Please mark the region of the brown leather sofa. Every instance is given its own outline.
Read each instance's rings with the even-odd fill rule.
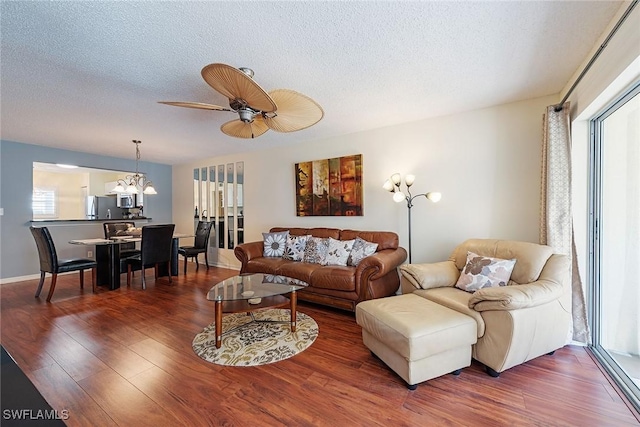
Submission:
[[[326,305],[355,312],[355,305],[361,301],[394,295],[399,288],[400,282],[397,267],[404,262],[407,256],[406,250],[400,246],[397,234],[392,232],[376,231],[343,230],[332,228],[292,228],[274,227],[271,232],[289,231],[290,235],[310,235],[323,238],[331,237],[338,240],[351,240],[357,237],[378,244],[377,252],[363,259],[357,267],[349,266],[322,265],[284,259],[279,257],[263,257],[263,241],[247,243],[236,246],[234,254],[242,264],[241,273],[261,273],[287,276],[304,281],[310,286],[298,292],[298,299]]]

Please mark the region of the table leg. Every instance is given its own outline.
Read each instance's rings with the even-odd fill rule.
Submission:
[[[297,304],[297,295],[295,290],[290,293],[290,303],[291,325],[291,332],[295,332],[296,330],[297,312],[296,314]]]
[[[222,324],[222,300],[216,300],[214,305],[215,319],[215,342],[216,348],[221,348]]]
[[[120,287],[120,248],[118,244],[109,244],[107,245],[97,245],[95,246],[97,266],[97,285],[104,286],[108,286],[111,291]]]
[[[110,275],[109,279],[110,281],[109,285],[111,290],[118,289],[120,286],[120,244],[113,244],[109,245],[110,255]]]

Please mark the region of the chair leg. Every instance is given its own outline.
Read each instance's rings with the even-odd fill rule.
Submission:
[[[154,278],[157,282],[158,276],[158,264],[155,264],[154,267]]]
[[[35,295],[35,298],[39,297],[40,294],[43,287],[44,282],[46,273],[43,271],[41,271],[40,281],[37,288]]]
[[[167,261],[167,268],[169,280],[169,283],[172,283],[171,264],[170,266],[171,262],[169,261]]]
[[[92,292],[95,293],[96,291],[96,285],[97,267],[96,269],[95,267],[91,269],[92,281]]]
[[[187,261],[188,259],[186,255],[184,257],[184,275],[188,274],[187,273]]]
[[[207,270],[209,269],[208,256],[208,251],[206,251],[204,252],[205,256],[205,261]]]
[[[141,267],[142,285],[142,289],[145,290],[146,288],[145,273],[145,269],[143,264]]]
[[[127,268],[127,286],[130,286],[131,282],[131,275],[132,271],[130,263]]]
[[[84,289],[84,270],[79,270],[80,282],[80,288],[83,289]]]
[[[54,292],[57,280],[57,273],[53,273],[52,275],[52,279],[49,292],[46,300],[47,302],[51,302],[50,301]]]
[[[196,265],[196,271],[198,271],[199,270],[198,255],[197,253],[194,257],[194,258]]]

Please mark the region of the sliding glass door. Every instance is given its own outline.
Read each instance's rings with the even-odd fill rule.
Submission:
[[[636,86],[592,121],[593,148],[592,155],[592,168],[593,172],[591,230],[592,249],[590,267],[591,284],[590,288],[591,323],[593,334],[593,348],[595,353],[637,407],[640,400],[640,172],[640,84]]]

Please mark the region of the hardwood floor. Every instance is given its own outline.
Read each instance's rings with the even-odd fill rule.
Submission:
[[[55,410],[69,410],[68,426],[218,425],[305,426],[412,426],[422,425],[483,426],[622,426],[640,424],[583,347],[569,346],[504,372],[499,378],[490,378],[476,362],[459,376],[447,375],[419,385],[416,391],[409,391],[402,380],[371,354],[361,341],[361,333],[353,314],[299,302],[299,310],[315,318],[321,334],[310,348],[286,361],[258,367],[225,367],[208,363],[196,356],[191,347],[193,336],[213,321],[213,304],[205,299],[206,292],[215,283],[237,273],[231,269],[200,269],[197,273],[190,263],[187,278],[181,274],[171,285],[164,279],[148,278],[146,291],[141,290],[140,274],[136,275],[132,287],[92,294],[90,286],[80,291],[77,274],[60,276],[51,304],[33,297],[38,280],[2,285],[0,289],[1,319],[1,342]]]

